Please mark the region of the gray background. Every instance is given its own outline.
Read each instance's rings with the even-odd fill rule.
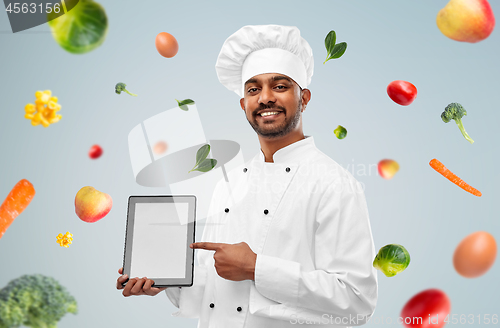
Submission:
[[[376,250],[389,243],[403,244],[411,254],[411,265],[401,274],[389,279],[379,272],[379,297],[375,316],[396,320],[406,301],[421,290],[433,287],[443,289],[451,299],[453,314],[498,314],[498,262],[485,276],[467,280],[456,273],[452,264],[453,251],[461,239],[474,231],[483,230],[490,232],[498,239],[500,226],[495,203],[498,196],[497,151],[500,116],[498,105],[500,35],[496,29],[487,40],[474,44],[452,41],[441,34],[434,22],[438,11],[447,4],[446,0],[408,1],[171,1],[101,1],[109,18],[109,32],[102,46],[85,55],[72,55],[55,44],[47,24],[12,35],[6,13],[0,13],[0,92],[1,96],[0,161],[0,198],[4,198],[18,180],[26,178],[34,184],[37,194],[25,212],[16,219],[0,241],[0,287],[22,274],[41,273],[56,278],[77,298],[79,315],[67,315],[60,321],[60,327],[196,327],[196,320],[176,318],[169,315],[176,310],[166,296],[125,298],[114,288],[118,270],[122,263],[127,197],[132,194],[167,194],[169,189],[141,187],[135,183],[129,160],[127,135],[136,124],[176,105],[175,99],[195,99],[207,138],[234,140],[240,144],[246,161],[259,151],[259,143],[239,106],[239,97],[218,83],[214,67],[221,45],[228,36],[244,25],[255,24],[297,25],[315,53],[315,70],[311,85],[312,99],[303,116],[305,134],[312,135],[320,149],[354,174],[365,186]],[[74,211],[74,197],[78,190],[88,185],[113,196],[113,208],[104,220],[91,224],[80,221]],[[62,106],[62,121],[47,128],[34,127],[23,117],[25,104],[34,101],[34,91],[51,89]],[[410,81],[418,88],[418,97],[411,106],[403,107],[391,101],[385,92],[388,82],[400,79]],[[463,138],[454,122],[443,124],[440,113],[451,102],[460,102],[470,114],[464,119],[465,128],[476,142],[472,146]],[[479,198],[463,191],[432,170],[427,163],[437,157],[451,170],[484,194]],[[338,42],[347,41],[348,49],[343,58],[322,64],[326,56],[323,39],[332,28],[336,31]],[[162,31],[171,33],[179,41],[179,53],[172,59],[161,58],[154,45],[155,36]],[[402,168],[392,180],[383,180],[372,166],[384,158],[396,159]],[[56,234],[73,232],[74,242],[67,250],[55,243]],[[88,158],[87,151],[96,142],[104,148],[104,156],[94,161]],[[137,97],[114,94],[114,84],[123,81]],[[347,139],[339,140],[332,133],[339,123],[348,129]],[[491,0],[493,11],[500,16],[500,2]]]

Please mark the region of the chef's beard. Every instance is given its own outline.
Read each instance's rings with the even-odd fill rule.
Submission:
[[[302,105],[300,101],[294,116],[290,117],[286,116],[287,111],[284,107],[280,106],[275,106],[274,104],[270,106],[261,104],[260,107],[253,112],[252,117],[253,121],[250,121],[247,116],[247,120],[257,134],[263,137],[268,138],[277,138],[282,137],[288,134],[295,129],[299,122],[301,117],[301,113]],[[285,115],[285,119],[282,124],[272,129],[264,129],[256,123],[256,116],[258,111],[264,110],[265,109],[277,109],[282,110],[284,115]],[[265,126],[271,124],[262,124]]]

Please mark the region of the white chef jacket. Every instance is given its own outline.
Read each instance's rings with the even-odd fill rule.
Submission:
[[[246,242],[257,255],[255,270],[255,280],[232,281],[219,277],[214,267],[213,251],[197,250],[198,264],[195,268],[193,287],[167,288],[166,295],[179,310],[174,316],[199,318],[199,328],[246,328],[263,327],[270,328],[295,327],[301,323],[311,327],[341,327],[363,325],[374,312],[378,293],[376,272],[372,265],[375,252],[363,189],[350,173],[315,147],[313,137],[307,137],[275,152],[273,156],[274,163],[266,163],[262,151],[244,166],[228,172],[228,182],[221,180],[215,188],[203,234],[202,241],[228,243]]]

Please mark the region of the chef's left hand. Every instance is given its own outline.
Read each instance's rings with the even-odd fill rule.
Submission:
[[[197,249],[211,250],[215,251],[214,256],[215,264],[215,268],[219,276],[226,279],[234,281],[250,280],[254,280],[254,275],[256,259],[257,255],[251,250],[247,243],[243,242],[236,244],[213,243],[209,242],[198,242],[190,245],[190,248]]]

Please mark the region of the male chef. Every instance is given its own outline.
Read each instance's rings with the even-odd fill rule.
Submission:
[[[248,121],[256,133],[260,143],[260,152],[243,166],[228,173],[228,182],[221,180],[215,188],[201,242],[194,243],[189,247],[197,249],[197,263],[193,287],[166,288],[166,295],[179,310],[174,315],[184,317],[199,318],[198,327],[236,328],[287,327],[305,324],[309,327],[336,327],[357,326],[366,323],[374,311],[377,299],[377,276],[372,264],[375,253],[364,193],[360,185],[349,172],[316,148],[313,137],[304,135],[302,127],[302,114],[311,98],[311,92],[307,89],[313,74],[313,58],[312,49],[296,27],[267,25],[243,27],[226,40],[217,59],[216,70],[221,83],[240,96],[240,105]],[[151,287],[153,282],[146,278],[132,278],[123,291],[123,295],[155,295],[164,289]],[[117,288],[122,289],[121,284],[129,277],[123,276],[117,279]]]

